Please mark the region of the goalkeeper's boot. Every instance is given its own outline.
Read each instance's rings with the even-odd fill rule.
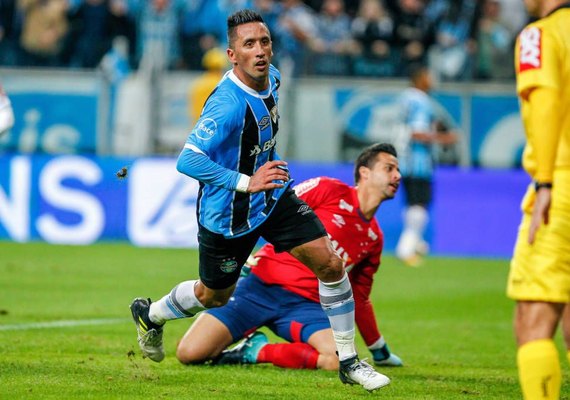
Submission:
[[[151,301],[150,299],[137,298],[131,303],[130,308],[137,330],[139,346],[144,356],[156,362],[161,362],[165,356],[162,340],[163,332],[163,326],[153,323],[149,318],[149,312]]]
[[[374,361],[375,365],[380,366],[403,367],[403,362],[400,357],[392,353],[391,353],[389,357],[386,359],[379,361]]]
[[[351,385],[358,384],[368,391],[371,392],[387,385],[390,383],[390,379],[386,376],[378,372],[371,366],[363,360],[359,360],[357,356],[351,358],[340,362],[339,373],[340,380],[345,384],[349,384]]]
[[[267,336],[261,332],[254,332],[237,345],[231,349],[225,350],[215,359],[214,359],[212,363],[218,365],[245,364],[253,364],[257,363],[257,359],[260,351],[268,342]]]
[[[373,356],[374,364],[378,366],[386,366],[399,367],[403,366],[402,360],[396,355],[391,352],[387,344],[384,345],[384,346],[378,349],[371,350]]]

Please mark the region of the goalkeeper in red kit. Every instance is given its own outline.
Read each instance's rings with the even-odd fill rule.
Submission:
[[[272,245],[266,244],[254,255],[250,274],[240,280],[232,298],[225,306],[203,312],[178,344],[177,357],[184,364],[203,363],[211,360],[215,364],[242,364],[271,363],[279,367],[337,370],[339,365],[335,342],[329,321],[319,302],[318,280],[311,270],[287,253],[276,253]],[[394,197],[401,182],[396,151],[391,144],[376,144],[365,149],[356,160],[354,172],[356,186],[350,186],[336,179],[320,177],[303,182],[295,187],[296,194],[312,208],[324,225],[338,255],[344,260],[354,294],[356,324],[377,365],[402,366],[402,360],[391,352],[377,326],[374,310],[369,298],[375,274],[379,269],[383,244],[383,233],[375,217],[376,212],[383,201]],[[289,343],[269,343],[265,334],[256,330],[264,325]],[[242,343],[227,351],[228,346],[245,337]]]

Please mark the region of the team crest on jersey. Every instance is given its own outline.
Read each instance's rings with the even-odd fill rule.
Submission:
[[[228,259],[223,261],[220,265],[220,270],[224,272],[225,273],[229,273],[233,272],[237,269],[238,265],[236,260],[232,259]]]
[[[271,120],[276,124],[277,122],[279,117],[278,113],[278,109],[276,105],[270,110]]]
[[[217,122],[210,118],[205,118],[200,120],[195,127],[192,133],[193,133],[199,138],[203,140],[209,140],[216,134],[217,130]]]
[[[519,71],[523,72],[527,70],[540,69],[542,65],[542,49],[541,30],[537,27],[530,27],[523,30],[520,35],[519,60]]]

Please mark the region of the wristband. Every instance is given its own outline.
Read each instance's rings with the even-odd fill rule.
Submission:
[[[544,188],[552,189],[553,186],[551,182],[543,182],[535,181],[534,184],[534,188],[536,193],[539,189]]]
[[[250,178],[249,176],[244,174],[240,174],[240,177],[237,184],[236,191],[244,193],[247,193],[247,191],[249,184]]]

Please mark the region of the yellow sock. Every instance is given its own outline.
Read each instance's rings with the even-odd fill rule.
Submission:
[[[557,350],[552,339],[542,339],[529,342],[525,344],[518,349],[517,359],[520,383],[525,400],[559,400],[561,381],[561,373]]]

